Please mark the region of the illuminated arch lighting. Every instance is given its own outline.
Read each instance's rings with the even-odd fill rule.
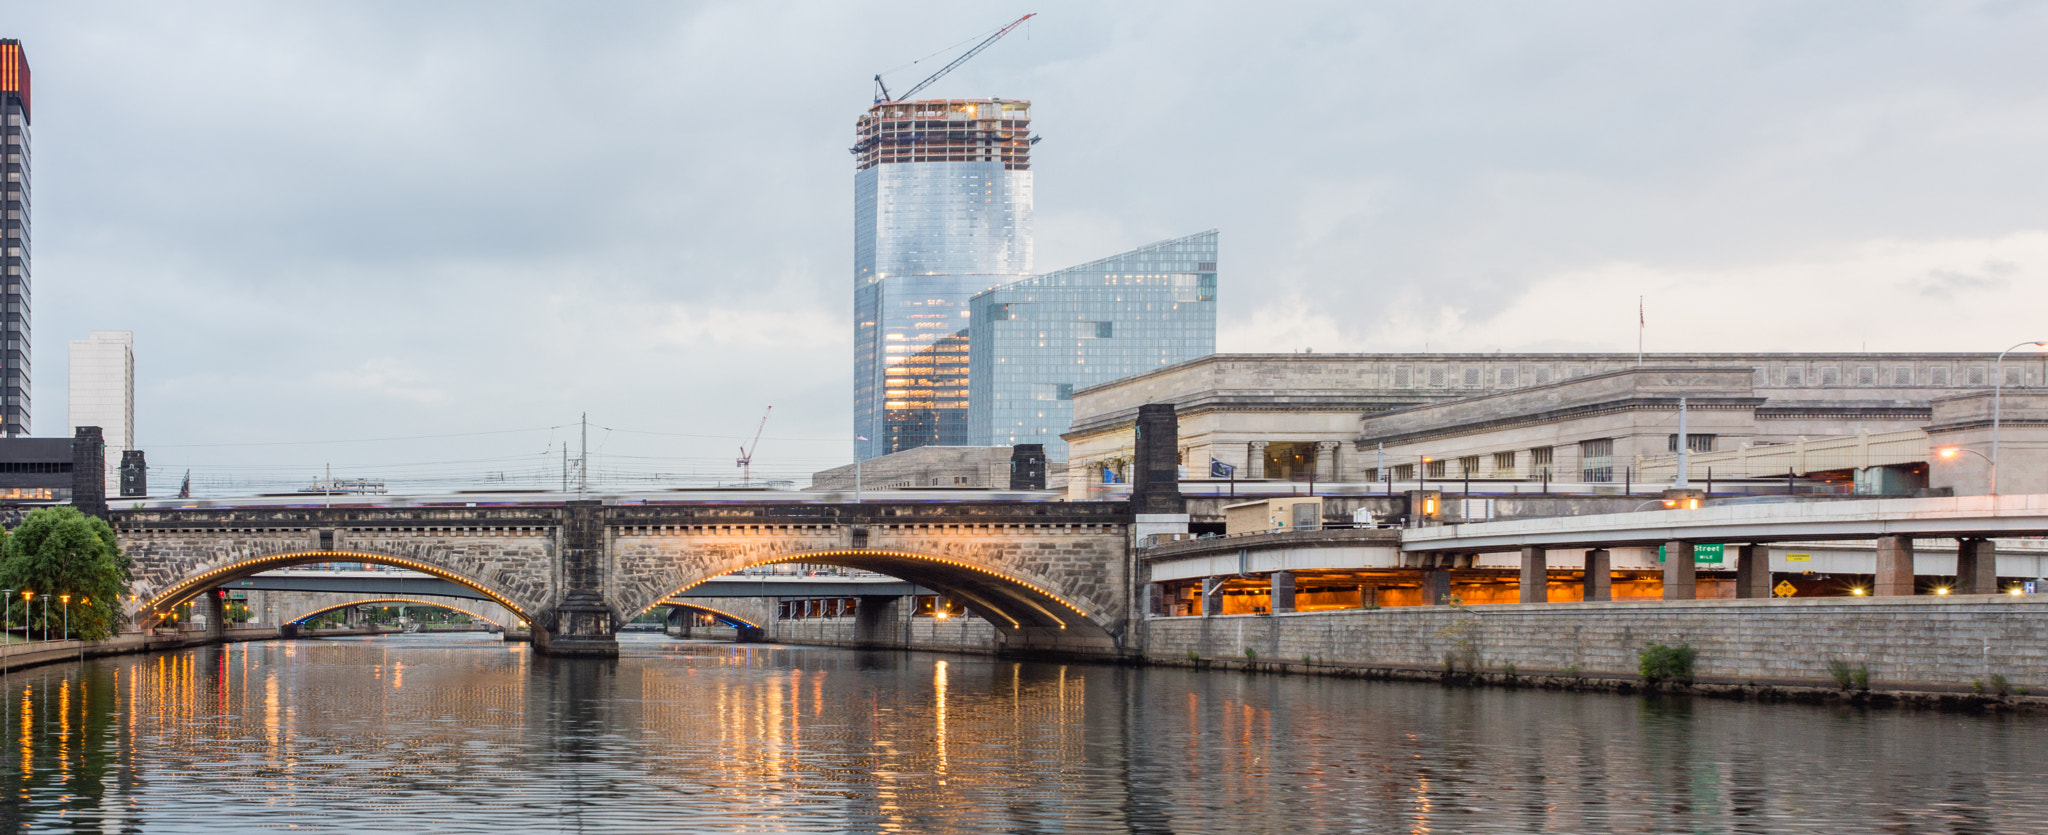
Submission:
[[[531,615],[507,598],[475,581],[444,569],[415,560],[381,554],[324,550],[295,552],[256,558],[220,567],[184,581],[151,599],[138,610],[138,615],[146,615],[161,619],[163,612],[189,601],[214,584],[272,568],[308,562],[333,561],[367,562],[413,569],[459,584],[481,594],[502,606],[526,623],[532,621]]]
[[[679,600],[669,600],[665,599],[642,610],[635,618],[657,606],[664,605],[702,611],[726,618],[734,622],[742,624],[750,628],[761,628],[756,624],[724,611],[713,608]]]
[[[492,622],[489,618],[469,610],[445,604],[410,598],[378,598],[339,604],[316,610],[299,617],[286,621],[286,623],[300,624],[326,613],[356,606],[395,603],[403,603],[447,609],[465,614],[488,623]]]
[[[887,557],[942,564],[975,572],[1029,589],[1064,606],[1079,617],[1086,618],[1085,612],[1062,597],[1039,586],[993,570],[950,559],[902,551],[865,549],[834,549],[786,556],[743,565],[740,569],[762,565],[829,560],[837,558],[870,557]],[[1026,597],[1022,602],[1050,618],[1063,630],[1068,628],[1067,621]],[[662,596],[664,600],[683,593],[715,578],[705,577]],[[1021,623],[1012,616],[990,606],[1012,622],[1012,628],[1021,628]],[[642,609],[641,614],[653,607],[656,603]]]

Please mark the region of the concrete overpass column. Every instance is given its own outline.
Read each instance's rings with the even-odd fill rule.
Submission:
[[[1202,595],[1202,617],[1214,617],[1221,614],[1223,597],[1222,588],[1222,579],[1214,577],[1203,578]]]
[[[1611,555],[1608,549],[1590,549],[1586,551],[1582,599],[1587,602],[1604,602],[1611,601]]]
[[[1295,600],[1295,574],[1290,571],[1279,571],[1272,574],[1270,579],[1271,587],[1271,612],[1276,614],[1281,613],[1290,613],[1296,611]]]
[[[1768,548],[1762,545],[1751,544],[1740,547],[1737,561],[1736,596],[1743,599],[1769,599],[1772,595],[1772,587]]]
[[[1338,441],[1322,441],[1315,444],[1316,456],[1315,467],[1316,479],[1322,481],[1335,481],[1337,477],[1336,462],[1336,455],[1339,445]]]
[[[1956,587],[1953,591],[1958,594],[1997,594],[1996,569],[1997,554],[1995,542],[1988,539],[1971,538],[1959,540]]]
[[[1246,479],[1260,479],[1265,478],[1265,464],[1268,441],[1250,441],[1248,445],[1248,457],[1246,469]]]
[[[218,589],[208,591],[204,596],[204,611],[207,621],[205,629],[208,637],[214,638],[223,637],[225,628],[225,592]]]
[[[1881,536],[1876,543],[1876,572],[1874,596],[1912,596],[1914,592],[1914,559],[1913,540],[1907,536]]]
[[[1526,546],[1521,549],[1519,591],[1519,603],[1539,603],[1548,602],[1547,577],[1547,550],[1541,547]]]
[[[854,639],[856,646],[869,648],[903,646],[903,631],[899,627],[900,613],[907,608],[902,597],[869,595],[860,597],[855,613]]]
[[[1450,571],[1444,567],[1424,568],[1421,573],[1421,586],[1425,605],[1441,605],[1447,603],[1450,592]]]
[[[1665,558],[1663,570],[1663,599],[1667,601],[1696,600],[1696,572],[1693,543],[1673,540],[1665,546]]]

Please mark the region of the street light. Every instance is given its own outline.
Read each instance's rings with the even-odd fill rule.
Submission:
[[[64,628],[62,634],[69,640],[68,615],[71,595],[67,593],[59,596],[62,604],[62,608],[64,616]]]
[[[1937,455],[1942,458],[1948,459],[1956,457],[1959,453],[1968,453],[1974,455],[1987,462],[1989,468],[1990,480],[1992,485],[1991,494],[1996,496],[1996,478],[1997,464],[1994,458],[1976,450],[1959,447],[1945,447],[1937,450]]]
[[[24,596],[25,605],[24,620],[24,636],[25,640],[32,640],[32,633],[29,629],[26,622],[31,610],[34,594],[33,590],[23,589],[22,593]]]
[[[1994,496],[1998,495],[1997,462],[1999,446],[2002,388],[2003,381],[2002,362],[2006,354],[2013,350],[2027,346],[2048,347],[2048,341],[2023,341],[2012,346],[1999,354],[1994,367],[1994,411],[1992,427],[1991,453],[1989,460],[1991,465],[1990,482],[1990,493]]]
[[[17,590],[11,589],[0,590],[0,600],[4,600],[4,604],[0,604],[0,634],[9,634],[7,630],[11,625],[11,596]]]

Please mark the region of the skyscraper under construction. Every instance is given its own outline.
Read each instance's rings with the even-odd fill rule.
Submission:
[[[858,457],[866,459],[921,446],[968,444],[968,301],[979,292],[1028,276],[1032,270],[1032,196],[1030,102],[996,99],[893,101],[883,98],[857,121],[855,200],[855,431]]]
[[[30,432],[30,206],[30,109],[31,99],[30,70],[20,41],[0,38],[0,171],[5,191],[0,191],[0,273],[0,353],[0,434],[13,437]]]

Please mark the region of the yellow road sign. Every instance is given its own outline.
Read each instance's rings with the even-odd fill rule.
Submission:
[[[1775,596],[1780,597],[1791,597],[1795,595],[1797,589],[1787,581],[1782,581],[1773,588]]]

